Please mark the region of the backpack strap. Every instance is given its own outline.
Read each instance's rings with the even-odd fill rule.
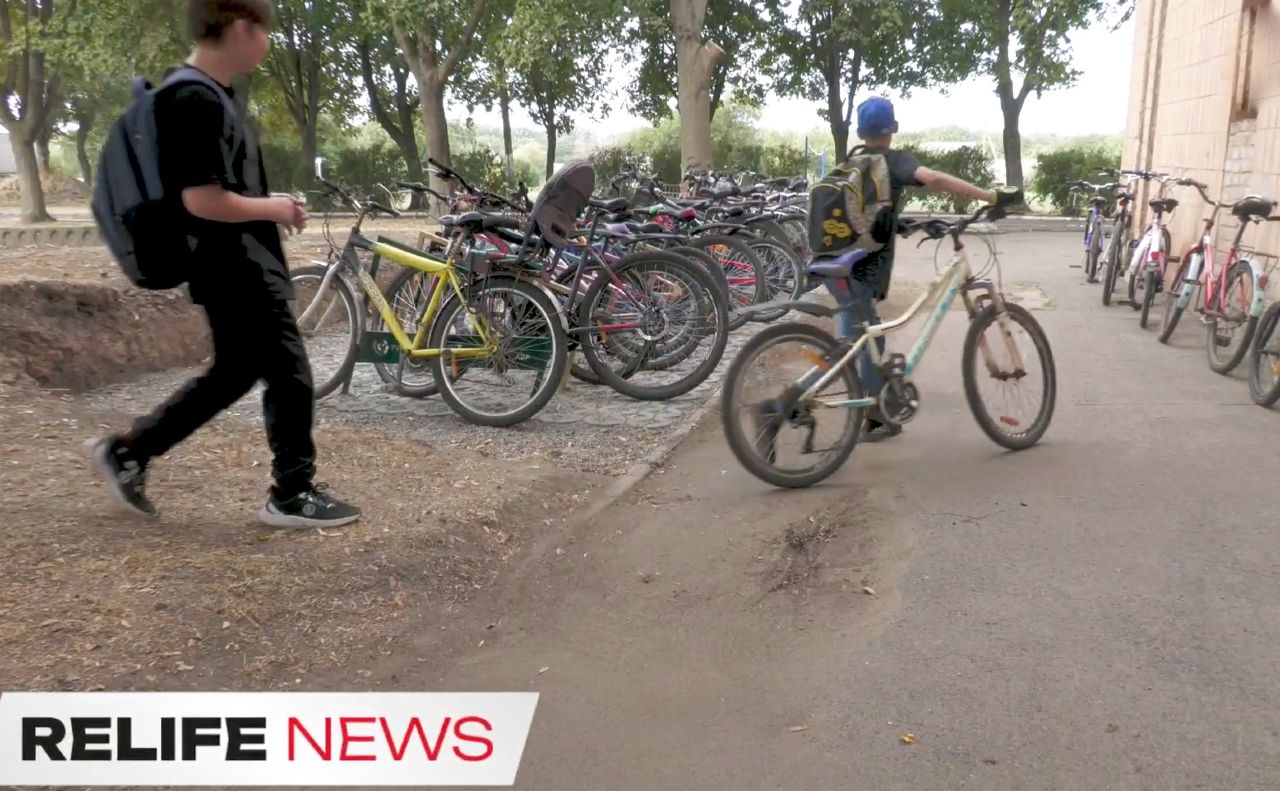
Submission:
[[[246,143],[245,120],[242,116],[240,109],[219,83],[201,70],[190,66],[182,66],[171,73],[154,89],[156,93],[178,85],[195,83],[209,88],[218,98],[222,104],[224,121],[223,138],[232,140],[230,148],[223,151],[227,172],[232,172],[232,163],[235,152],[240,146]]]

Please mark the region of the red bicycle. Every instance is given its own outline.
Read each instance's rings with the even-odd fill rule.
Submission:
[[[1160,341],[1166,344],[1172,335],[1182,314],[1198,294],[1197,310],[1207,328],[1207,348],[1209,367],[1218,374],[1228,374],[1238,366],[1248,351],[1263,311],[1268,274],[1254,259],[1245,255],[1241,243],[1250,224],[1280,219],[1271,217],[1277,202],[1258,196],[1249,196],[1233,204],[1220,203],[1210,199],[1203,184],[1185,178],[1178,183],[1196,188],[1205,202],[1214,208],[1199,242],[1183,255],[1165,311]],[[1239,228],[1233,240],[1222,269],[1218,270],[1214,261],[1212,231],[1219,211],[1227,206],[1239,221]]]

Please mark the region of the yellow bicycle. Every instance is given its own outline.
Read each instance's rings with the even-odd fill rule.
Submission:
[[[554,395],[567,365],[567,341],[555,303],[539,288],[508,273],[487,270],[483,257],[475,257],[473,267],[459,266],[457,258],[466,240],[477,230],[458,226],[441,259],[405,246],[368,239],[360,229],[372,212],[399,217],[399,212],[375,201],[361,200],[325,178],[317,160],[317,177],[335,197],[354,211],[356,218],[341,251],[329,263],[297,268],[290,273],[295,293],[295,316],[311,362],[317,399],[332,393],[350,374],[358,359],[391,363],[403,358],[429,361],[433,379],[443,400],[464,420],[484,426],[509,426],[523,422],[539,412]],[[430,275],[430,294],[406,322],[394,311],[360,255],[362,251]],[[366,298],[376,308],[385,332],[367,330],[364,324]]]

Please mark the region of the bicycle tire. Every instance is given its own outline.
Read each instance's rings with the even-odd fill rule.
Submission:
[[[1235,351],[1225,358],[1218,357],[1217,330],[1219,321],[1216,317],[1209,320],[1207,329],[1206,344],[1210,369],[1221,375],[1229,375],[1243,360],[1249,349],[1258,324],[1259,318],[1255,316],[1247,316],[1242,326],[1244,335]],[[1248,278],[1252,285],[1253,271],[1247,261],[1241,260],[1236,262],[1228,273],[1225,290],[1218,295],[1217,300],[1220,305],[1224,304],[1232,292],[1232,286],[1237,279]]]
[[[1103,277],[1102,302],[1103,306],[1110,306],[1115,288],[1119,272],[1119,261],[1122,253],[1119,244],[1113,246],[1107,261],[1105,272]]]
[[[314,373],[316,369],[315,360],[321,356],[312,349],[307,349],[307,355],[313,375],[313,385],[314,399],[318,401],[335,391],[350,375],[355,365],[360,337],[364,334],[363,317],[358,308],[357,301],[348,284],[339,276],[334,276],[330,281],[329,285],[347,310],[351,329],[342,360],[332,375],[323,380],[315,380]],[[298,291],[297,281],[313,278],[322,281],[329,268],[321,264],[290,268],[290,280],[295,295],[289,302],[296,303]],[[296,307],[291,307],[295,322],[301,317]],[[305,331],[299,326],[299,332],[303,339],[304,349],[307,345]]]
[[[727,302],[730,296],[728,279],[718,262],[711,254],[702,249],[681,244],[682,245],[670,248],[666,251],[689,258],[702,265],[715,283],[722,296]]]
[[[792,249],[771,239],[761,238],[747,243],[765,264],[765,281],[768,293],[763,302],[780,300],[784,295],[787,301],[795,301],[801,297],[805,283],[803,275],[804,265]],[[773,322],[790,311],[786,307],[756,315],[753,320],[764,323]],[[785,263],[780,264],[772,256],[785,256]],[[785,272],[779,270],[780,265],[786,267]]]
[[[1101,223],[1099,222],[1096,227],[1091,242],[1090,247],[1086,252],[1085,262],[1084,266],[1087,283],[1096,283],[1099,260],[1103,252],[1101,243],[1102,231]]]
[[[841,438],[839,447],[829,460],[808,472],[797,474],[784,474],[756,452],[753,437],[748,437],[742,432],[736,404],[751,362],[760,350],[789,337],[807,341],[821,348],[824,355],[831,353],[839,344],[835,337],[818,327],[797,322],[786,322],[765,328],[748,340],[732,361],[727,372],[721,396],[721,419],[727,442],[734,456],[745,469],[763,482],[782,488],[805,488],[820,482],[836,472],[850,457],[859,441],[867,407],[854,408],[856,413]],[[850,399],[863,398],[863,389],[856,371],[856,365],[850,364],[840,373]]]
[[[979,343],[986,328],[998,319],[999,312],[994,304],[989,304],[972,319],[966,334],[963,350],[962,371],[966,399],[979,426],[993,442],[1010,450],[1023,450],[1036,444],[1048,429],[1056,405],[1056,372],[1052,352],[1046,335],[1031,313],[1020,305],[1005,302],[1007,316],[1024,328],[1031,337],[1039,356],[1043,373],[1044,395],[1040,408],[1029,430],[1018,435],[1010,435],[1000,429],[998,423],[988,412],[977,389],[980,357]]]
[[[1128,276],[1127,287],[1127,301],[1132,310],[1137,311],[1141,309],[1141,304],[1137,297],[1137,286],[1140,279],[1147,268],[1145,263],[1131,270]]]
[[[460,417],[471,424],[495,427],[507,427],[523,423],[541,411],[556,393],[563,378],[567,361],[567,339],[562,326],[558,307],[541,289],[512,277],[490,277],[480,281],[470,288],[467,304],[463,304],[455,294],[445,301],[433,322],[430,333],[430,348],[447,349],[448,334],[459,312],[467,313],[471,305],[483,300],[485,294],[505,289],[518,294],[536,306],[546,319],[548,337],[552,343],[550,372],[540,379],[529,399],[522,407],[505,414],[494,414],[482,412],[463,401],[453,389],[458,382],[466,381],[468,377],[456,377],[445,370],[447,354],[431,359],[441,398]]]
[[[806,216],[794,215],[780,218],[777,222],[787,235],[789,244],[803,262],[807,262],[812,256],[808,241],[808,224]]]
[[[392,386],[395,393],[406,397],[417,398],[426,398],[438,394],[438,389],[428,361],[411,358],[412,362],[421,367],[430,381],[419,384],[405,384],[403,371],[407,363],[402,352],[402,356],[398,365],[375,361],[374,368],[382,380]],[[423,288],[428,298],[434,285],[435,277],[420,270],[405,267],[396,277],[388,288],[386,294],[387,301],[394,311],[398,308],[397,298],[401,291],[406,289],[412,280],[426,280],[427,284]],[[411,342],[418,330],[417,326],[411,326],[404,316],[396,315]],[[373,314],[378,317],[378,331],[381,331],[382,324],[380,314]],[[412,321],[417,322],[417,311],[415,311]],[[416,296],[413,300],[413,306],[417,306]]]
[[[702,291],[695,298],[696,303],[713,312],[702,326],[712,328],[710,335],[695,333],[696,344],[711,342],[710,354],[686,377],[667,385],[643,385],[631,381],[634,372],[624,377],[609,367],[601,355],[600,344],[590,335],[580,340],[582,353],[588,364],[602,383],[619,393],[638,400],[664,401],[689,392],[707,379],[719,364],[728,340],[729,328],[727,306],[717,292],[712,279],[700,266],[683,257],[663,251],[646,251],[632,254],[613,265],[614,274],[620,279],[629,271],[644,265],[659,265],[673,272],[680,272]],[[593,282],[583,299],[577,325],[583,327],[593,326],[597,311],[596,304],[607,287],[613,283],[612,279],[602,277]],[[659,368],[649,369],[643,360],[636,370],[663,370]],[[711,296],[709,304],[702,294]],[[667,348],[663,353],[668,354],[674,350]]]
[[[1139,322],[1140,328],[1146,329],[1148,325],[1150,310],[1152,306],[1157,287],[1157,272],[1153,270],[1148,270],[1145,276],[1144,291]]]
[[[742,315],[741,308],[761,303],[766,289],[763,263],[743,239],[720,235],[693,236],[684,245],[706,251],[715,259],[722,269],[726,266],[726,259],[710,251],[715,247],[723,247],[733,251],[732,266],[739,269],[745,267],[751,273],[739,272],[731,278],[729,272],[725,272],[726,283],[730,284],[729,315],[729,330],[736,330],[748,323],[748,317]],[[732,279],[743,280],[749,277],[754,283],[733,283]]]
[[[1280,301],[1271,305],[1263,315],[1254,338],[1250,358],[1250,371],[1249,380],[1251,396],[1256,404],[1263,407],[1270,407],[1280,400],[1280,371],[1276,371],[1276,366],[1280,366]],[[1262,380],[1263,366],[1270,365],[1276,374],[1274,380],[1269,385]],[[1267,359],[1273,354],[1275,359]]]
[[[1194,289],[1198,288],[1198,283],[1186,283],[1189,268],[1191,255],[1183,255],[1175,277],[1173,289],[1168,293],[1163,316],[1161,330],[1158,339],[1162,344],[1167,344],[1176,329],[1185,308],[1178,304],[1185,289],[1191,289],[1190,296],[1194,299]]]

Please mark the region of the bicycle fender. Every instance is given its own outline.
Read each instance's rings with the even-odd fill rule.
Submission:
[[[1245,259],[1248,263],[1250,267],[1253,281],[1253,296],[1248,315],[1253,318],[1257,318],[1262,315],[1265,309],[1265,299],[1266,295],[1260,285],[1265,274],[1263,266],[1253,259]]]

